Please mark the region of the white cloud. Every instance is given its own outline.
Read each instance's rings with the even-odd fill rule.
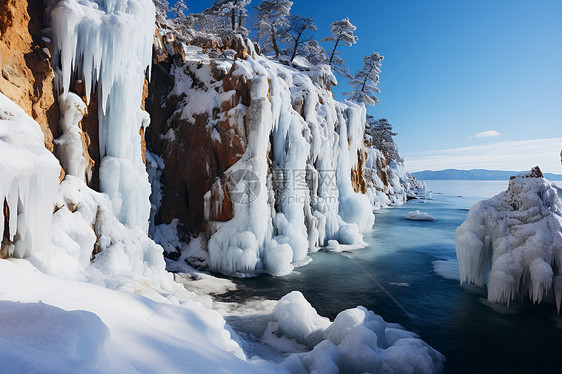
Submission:
[[[474,134],[473,137],[479,138],[488,137],[500,136],[502,134],[497,131],[493,130],[488,130],[490,131],[486,131]]]
[[[520,141],[506,141],[476,146],[405,154],[406,167],[410,171],[453,169],[485,169],[519,171],[527,170],[538,165],[545,172],[561,174],[562,170],[561,160],[562,138],[553,138],[549,139],[543,139]]]

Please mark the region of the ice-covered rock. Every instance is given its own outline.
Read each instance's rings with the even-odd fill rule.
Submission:
[[[2,257],[12,256],[23,257],[40,253],[44,257],[46,266],[50,266],[50,247],[46,244],[50,242],[53,205],[59,180],[60,166],[57,160],[44,146],[43,135],[38,124],[18,106],[0,92],[0,202],[2,209],[0,216],[0,232]]]
[[[541,302],[544,298],[554,293],[558,309],[560,310],[562,265],[562,189],[542,177],[538,166],[528,173],[512,177],[507,190],[490,199],[475,204],[470,210],[466,220],[456,231],[456,248],[460,269],[460,278],[462,283],[471,282],[481,286],[487,284],[489,301],[509,304],[510,300],[527,295],[535,303]]]
[[[403,162],[395,160],[388,160],[382,152],[373,146],[367,147],[367,158],[365,166],[365,172],[367,183],[367,193],[372,204],[376,209],[392,205],[400,205],[411,199],[420,198],[428,194],[425,182],[418,180],[407,172]]]
[[[416,211],[411,211],[405,215],[407,216],[403,217],[408,220],[425,221],[430,221],[432,222],[438,220],[427,212],[423,212],[419,210],[414,210]]]

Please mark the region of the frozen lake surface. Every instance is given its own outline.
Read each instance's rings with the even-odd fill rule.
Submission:
[[[416,200],[399,207],[376,211],[375,229],[365,237],[367,248],[350,252],[338,253],[320,252],[312,255],[313,262],[284,277],[263,276],[236,280],[240,289],[224,295],[227,300],[241,302],[256,298],[279,298],[293,290],[300,290],[319,313],[332,319],[342,310],[360,305],[367,307],[390,322],[397,322],[417,334],[447,357],[446,371],[454,373],[507,373],[558,372],[562,366],[562,318],[557,315],[555,305],[546,303],[534,306],[528,301],[507,307],[487,304],[485,290],[477,287],[463,287],[459,286],[454,240],[455,230],[464,220],[470,207],[476,202],[494,195],[507,188],[507,181],[428,181],[428,188],[434,192],[432,200]],[[405,220],[405,216],[417,209],[438,219],[434,222]]]

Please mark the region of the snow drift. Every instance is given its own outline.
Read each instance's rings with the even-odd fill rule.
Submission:
[[[507,190],[490,199],[475,204],[470,210],[466,220],[456,231],[456,249],[459,262],[461,283],[474,283],[481,286],[487,284],[489,301],[509,304],[510,300],[527,295],[535,304],[554,293],[559,311],[562,295],[562,190],[542,177],[538,166],[528,173],[512,177]]]

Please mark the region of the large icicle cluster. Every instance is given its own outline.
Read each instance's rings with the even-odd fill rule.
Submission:
[[[315,73],[300,72],[258,56],[237,61],[231,70],[233,76],[240,76],[251,83],[251,104],[246,108],[241,104],[236,108],[244,113],[236,126],[244,127],[248,138],[247,148],[242,158],[226,172],[231,175],[240,170],[250,170],[257,180],[238,183],[237,190],[253,193],[250,189],[260,191],[254,199],[242,204],[234,204],[234,218],[227,222],[214,222],[208,246],[210,268],[229,274],[265,272],[277,275],[287,274],[296,265],[308,261],[308,253],[328,244],[328,240],[337,240],[343,244],[359,244],[363,242],[360,232],[370,230],[374,222],[374,216],[367,196],[354,191],[350,171],[358,166],[358,153],[362,150],[365,121],[365,108],[361,105],[335,102],[330,92],[313,81]],[[206,102],[220,101],[214,89],[205,93],[218,98],[207,98]],[[302,103],[301,114],[293,108],[294,101],[300,99]],[[194,110],[209,110],[213,108],[190,108],[190,116]]]
[[[528,294],[532,302],[540,302],[554,291],[556,303],[559,310],[562,296],[562,190],[542,177],[539,169],[535,168],[529,173],[520,175],[511,179],[507,190],[490,199],[475,204],[470,210],[466,220],[456,231],[456,249],[459,262],[461,283],[472,282],[481,286],[487,282],[488,298],[491,302],[505,303]]]
[[[53,210],[53,204],[59,180],[60,166],[57,160],[44,146],[44,139],[39,125],[18,106],[0,92],[0,203],[2,207],[0,214],[0,235],[2,251],[4,255],[13,255],[17,257],[22,257],[35,254],[43,256],[45,266],[49,266],[51,227],[51,217]]]
[[[68,93],[75,78],[84,80],[88,101],[91,93],[97,90],[98,96],[99,137],[101,162],[100,169],[100,188],[110,196],[115,212],[122,223],[148,230],[150,186],[142,159],[139,129],[149,123],[149,115],[140,109],[146,69],[151,63],[155,16],[153,1],[144,0],[54,0],[51,15],[51,27],[53,35],[53,65],[56,71],[57,85],[63,94]]]

